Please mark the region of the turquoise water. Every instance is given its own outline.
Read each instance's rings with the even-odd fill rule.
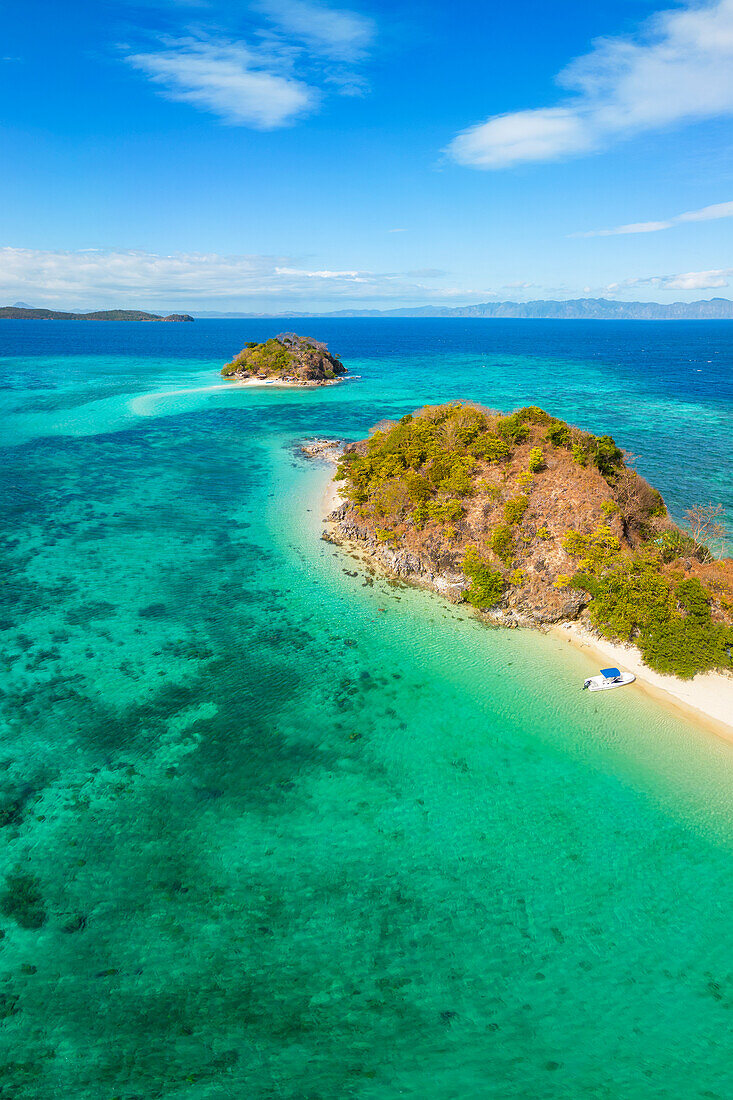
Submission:
[[[733,338],[727,325],[307,321],[287,325],[328,340],[360,378],[322,391],[259,392],[220,388],[216,369],[245,341],[273,333],[267,322],[203,322],[178,326],[2,323],[2,509],[0,616],[4,657],[0,701],[0,1095],[9,1100],[145,1100],[461,1098],[726,1098],[733,1094],[732,747],[666,711],[635,688],[598,700],[578,691],[590,662],[553,637],[488,629],[440,599],[377,579],[318,537],[328,468],[300,458],[297,442],[320,432],[360,438],[374,421],[429,401],[464,395],[504,409],[529,401],[623,441],[679,517],[692,502],[721,500],[733,514],[730,468]]]

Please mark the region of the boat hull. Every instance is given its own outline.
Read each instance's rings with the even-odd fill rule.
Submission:
[[[618,677],[610,678],[599,676],[592,677],[585,681],[584,687],[590,691],[608,690],[628,685],[634,682],[636,677],[629,673],[622,673]]]

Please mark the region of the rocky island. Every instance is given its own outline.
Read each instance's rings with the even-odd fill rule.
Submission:
[[[406,580],[433,589],[456,602],[465,600],[500,624],[541,626],[583,619],[598,637],[636,645],[648,667],[686,679],[706,670],[733,670],[733,558],[716,559],[702,541],[672,522],[661,495],[635,472],[612,437],[579,430],[533,406],[505,415],[463,401],[421,409],[396,421],[380,422],[368,439],[346,445],[335,474],[343,500],[330,517],[325,539],[365,553],[368,559]]]
[[[225,378],[253,385],[272,384],[291,386],[311,386],[332,384],[348,372],[338,356],[330,353],[325,343],[293,333],[283,333],[262,343],[249,342],[231,362],[226,364],[221,373]]]

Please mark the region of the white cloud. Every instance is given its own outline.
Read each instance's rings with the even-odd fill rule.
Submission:
[[[292,124],[299,117],[313,110],[320,98],[317,90],[285,73],[263,67],[263,58],[241,43],[189,38],[167,41],[161,51],[131,54],[126,61],[161,87],[166,98],[188,103],[217,115],[229,124],[249,126],[256,129],[269,130]]]
[[[633,234],[640,234],[660,231],[671,227],[674,223],[671,221],[650,221],[652,222],[633,223],[609,229],[596,230],[582,233],[571,234],[570,236],[578,238],[586,238]]]
[[[636,37],[598,38],[588,54],[573,61],[558,77],[559,84],[574,94],[560,105],[494,116],[457,134],[445,152],[460,164],[478,168],[497,169],[525,162],[553,160],[601,149],[614,142],[650,130],[733,113],[733,0],[716,0],[712,3],[659,12],[643,25]]]
[[[692,222],[712,220],[723,218],[733,217],[733,202],[726,202],[705,207],[699,210],[687,212],[679,215],[674,219],[674,222]]]
[[[622,225],[614,228],[571,234],[572,237],[588,238],[654,232],[667,229],[679,224],[719,219],[733,217],[733,202],[726,202],[708,206],[698,210],[686,212],[675,216],[666,221],[655,221]]]
[[[503,168],[522,161],[554,159],[561,155],[576,153],[586,149],[589,140],[585,124],[574,112],[563,108],[550,108],[524,111],[494,117],[482,124],[471,127],[459,134],[448,147],[448,154],[461,165],[480,168]]]
[[[261,0],[254,6],[266,15],[270,22],[289,37],[305,43],[310,49],[334,60],[352,62],[363,59],[375,36],[376,29],[373,20],[358,13],[300,0]]]
[[[670,275],[664,275],[630,278],[621,283],[612,284],[606,288],[610,293],[622,288],[628,288],[642,286],[648,286],[659,289],[673,289],[695,291],[725,287],[729,285],[733,269],[717,269],[705,271],[681,273]]]
[[[346,96],[364,96],[369,83],[353,68],[355,63],[363,60],[377,30],[372,20],[357,13],[303,0],[259,0],[253,6],[265,16],[273,29],[253,28],[254,44],[240,41],[234,35],[213,37],[199,30],[193,36],[162,39],[151,49],[125,48],[127,63],[149,78],[167,99],[184,102],[215,115],[229,124],[269,130],[289,125],[317,108],[327,86]],[[231,23],[231,11],[222,8],[220,26]]]
[[[21,299],[37,305],[68,309],[128,305],[150,308],[211,308],[215,303],[248,301],[252,308],[262,310],[291,303],[331,302],[334,309],[353,300],[397,302],[473,294],[465,290],[424,285],[420,280],[437,278],[445,273],[434,270],[403,272],[378,272],[304,267],[292,258],[257,255],[184,254],[163,255],[131,250],[103,250],[47,251],[0,247],[0,294],[7,302]]]
[[[724,287],[729,285],[730,270],[713,270],[700,272],[691,272],[680,274],[662,281],[658,284],[670,288],[688,290],[698,290]]]

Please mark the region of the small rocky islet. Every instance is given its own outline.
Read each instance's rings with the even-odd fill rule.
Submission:
[[[733,558],[716,559],[708,548],[671,520],[661,495],[636,472],[612,437],[579,430],[533,405],[506,415],[465,401],[425,407],[396,421],[380,421],[367,439],[345,445],[335,475],[343,503],[331,514],[324,539],[359,551],[404,580],[433,589],[456,602],[466,601],[499,624],[541,626],[583,619],[604,638],[636,644],[649,668],[687,678],[706,670],[733,670]]]
[[[262,343],[249,342],[232,361],[225,365],[220,374],[227,379],[234,381],[247,381],[278,382],[282,384],[311,386],[332,384],[348,372],[338,356],[329,352],[326,344],[309,337],[300,336],[294,333],[282,333]]]

